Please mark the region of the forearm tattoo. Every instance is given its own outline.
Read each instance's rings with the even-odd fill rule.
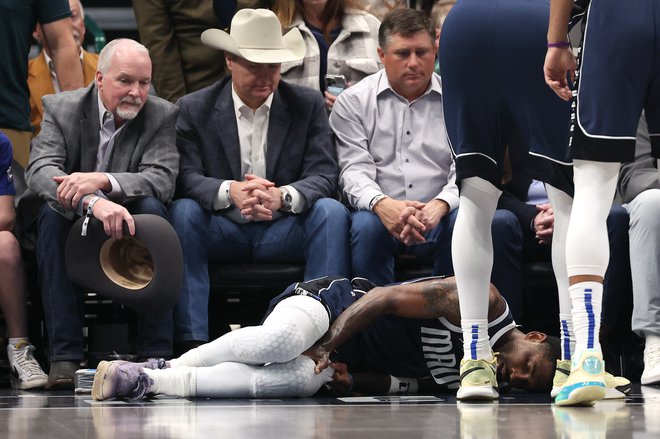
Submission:
[[[444,279],[439,281],[435,281],[423,286],[422,292],[425,302],[424,306],[430,313],[445,316],[460,316],[459,304],[456,285],[454,281]]]

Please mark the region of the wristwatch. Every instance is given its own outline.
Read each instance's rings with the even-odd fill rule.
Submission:
[[[281,195],[281,206],[280,210],[284,212],[291,212],[293,198],[288,189],[284,187],[280,187]]]

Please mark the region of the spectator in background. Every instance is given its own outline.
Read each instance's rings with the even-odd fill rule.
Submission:
[[[272,0],[213,0],[213,6],[220,28],[223,29],[228,30],[232,19],[238,9],[250,8],[251,9],[264,8],[269,9],[272,4]]]
[[[180,97],[205,87],[225,76],[224,64],[216,52],[200,43],[200,35],[205,29],[217,27],[217,22],[213,9],[213,3],[208,0],[141,0],[132,2],[141,41],[149,50],[153,65],[153,85],[157,95],[171,102],[176,102]]]
[[[29,91],[26,79],[28,75],[28,56],[32,42],[31,36],[36,24],[41,22],[44,39],[50,48],[54,67],[62,90],[71,90],[83,86],[82,68],[79,60],[79,51],[71,30],[71,14],[67,0],[39,0],[21,4],[17,9],[15,0],[0,0],[0,53],[3,59],[0,65],[0,130],[9,137],[14,149],[14,160],[23,168],[28,165],[29,145],[32,134],[30,119]]]
[[[644,368],[641,378],[641,385],[660,384],[660,229],[657,222],[660,217],[660,175],[658,171],[657,159],[652,156],[652,148],[646,118],[642,116],[637,134],[635,161],[623,164],[619,175],[618,192],[630,217],[630,263],[632,272],[633,294],[633,305],[632,328],[637,334],[645,339]]]
[[[49,342],[51,365],[46,389],[73,389],[73,377],[83,357],[83,295],[67,275],[64,256],[65,240],[75,220],[85,212],[103,222],[106,233],[116,239],[122,238],[124,222],[132,235],[135,230],[132,214],[151,214],[167,217],[165,205],[173,195],[179,160],[175,142],[175,123],[178,111],[174,105],[160,98],[148,95],[151,75],[151,62],[146,48],[135,41],[121,39],[110,42],[100,53],[95,83],[83,89],[44,97],[44,117],[40,134],[34,140],[26,175],[29,188],[44,201],[39,211],[36,252],[38,269]],[[171,356],[172,313],[139,312],[138,356]]]
[[[184,277],[181,295],[175,310],[175,347],[177,352],[184,352],[208,340],[209,261],[268,261],[305,262],[305,280],[327,275],[347,275],[349,268],[348,231],[348,213],[346,208],[333,198],[337,190],[337,161],[324,103],[320,94],[310,89],[280,81],[280,62],[301,59],[305,52],[304,40],[296,28],[283,36],[280,23],[272,11],[261,9],[243,9],[234,16],[230,34],[217,29],[208,30],[202,36],[202,42],[225,52],[225,58],[231,77],[179,100],[180,114],[177,124],[177,143],[181,156],[181,170],[177,184],[177,198],[170,210],[171,221],[181,241],[184,260]]]
[[[323,91],[327,107],[331,108],[337,96],[326,90],[326,74],[343,75],[347,86],[352,85],[381,68],[381,63],[377,53],[379,20],[372,15],[360,9],[355,0],[274,0],[273,10],[277,15],[285,31],[297,27],[305,39],[306,55],[302,60],[282,63],[281,72],[282,78],[288,82],[306,86]]]
[[[379,286],[394,282],[394,259],[400,253],[411,254],[433,264],[433,275],[453,274],[450,246],[458,204],[458,189],[455,183],[455,167],[444,127],[440,78],[433,70],[437,51],[435,26],[424,13],[402,8],[387,15],[381,26],[379,35],[380,45],[379,52],[384,68],[340,95],[330,116],[330,124],[335,134],[340,168],[340,184],[352,208],[351,243],[353,275],[368,278]],[[498,256],[492,281],[509,301],[515,317],[522,312],[522,282],[519,228],[514,216],[509,211],[498,211],[494,224]]]
[[[29,61],[28,68],[28,84],[30,92],[30,118],[35,137],[39,132],[41,121],[43,117],[43,106],[41,98],[48,94],[59,93],[61,90],[52,60],[52,52],[44,38],[43,31],[41,25],[37,23],[33,36],[43,49],[37,56]],[[84,50],[82,46],[86,30],[84,19],[84,11],[80,0],[68,0],[71,11],[71,18],[74,40],[78,46],[83,72],[83,79],[85,87],[94,80],[98,61],[98,55]]]
[[[43,387],[46,383],[47,377],[33,355],[35,348],[30,344],[27,336],[26,307],[26,282],[19,244],[12,232],[15,217],[14,202],[15,189],[13,183],[11,167],[12,159],[12,148],[8,138],[0,132],[0,307],[5,319],[9,340],[7,348],[7,353],[11,371],[11,384],[13,388],[24,389]]]

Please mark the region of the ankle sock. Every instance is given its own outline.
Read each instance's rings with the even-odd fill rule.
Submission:
[[[19,349],[29,345],[29,341],[27,337],[19,337],[15,338],[10,338],[8,339],[8,343],[12,345],[15,349]]]
[[[570,361],[572,358],[571,354],[575,349],[575,339],[574,335],[572,322],[572,318],[571,314],[567,314],[559,313],[560,329],[561,358],[561,359]]]
[[[463,335],[464,359],[483,359],[488,361],[492,361],[493,357],[488,334],[488,319],[462,319],[461,324]]]

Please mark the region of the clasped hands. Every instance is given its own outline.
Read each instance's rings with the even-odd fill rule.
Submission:
[[[535,234],[535,238],[540,245],[548,245],[551,243],[554,230],[554,216],[552,207],[549,203],[545,203],[536,206],[538,212],[534,218],[533,223],[533,230]]]
[[[58,184],[56,195],[58,203],[67,210],[76,210],[80,202],[85,196],[93,194],[100,190],[107,192],[111,190],[112,186],[107,176],[101,172],[76,172],[69,175],[57,176],[53,177],[53,181]],[[132,217],[124,206],[101,197],[93,206],[92,215],[103,223],[105,233],[115,239],[121,239],[123,235],[123,222],[127,223],[130,235],[135,235],[135,225]],[[87,208],[87,204],[93,197],[87,197],[83,208]]]
[[[232,182],[230,189],[230,196],[234,205],[239,209],[242,216],[249,221],[272,221],[274,212],[278,211],[282,207],[281,200],[281,192],[279,188],[275,187],[276,184],[264,178],[249,174],[245,174],[245,180]]]
[[[395,200],[387,197],[378,201],[373,208],[374,213],[378,215],[386,229],[397,239],[407,245],[419,244],[425,242],[424,234],[435,227],[441,219],[449,210],[448,204],[444,201],[438,199],[434,199],[426,203],[408,200]]]

